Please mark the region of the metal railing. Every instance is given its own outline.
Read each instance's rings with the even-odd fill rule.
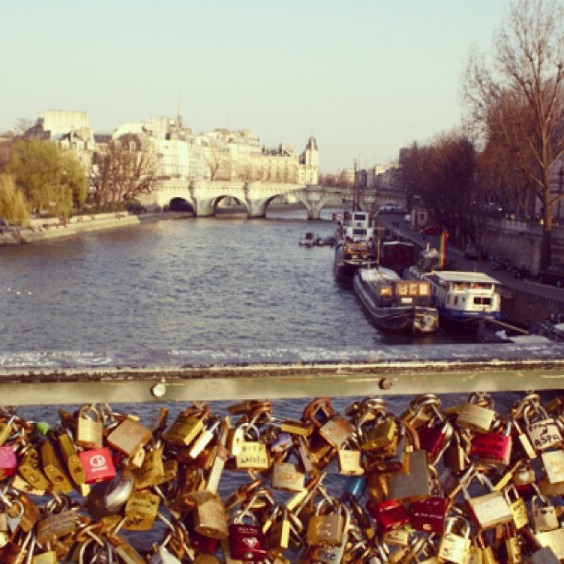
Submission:
[[[398,346],[366,351],[299,350],[295,349],[236,351],[142,351],[130,353],[38,352],[0,354],[0,387],[3,405],[57,405],[99,402],[122,403],[175,401],[303,398],[329,395],[335,397],[410,395],[432,392],[438,394],[564,389],[564,345],[556,343],[534,345],[499,344],[483,345]]]

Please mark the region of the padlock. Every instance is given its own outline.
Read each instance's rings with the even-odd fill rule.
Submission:
[[[445,525],[445,531],[440,539],[437,554],[440,561],[456,564],[468,564],[470,557],[471,542],[470,537],[471,530],[470,525],[467,520],[459,516],[447,518]]]
[[[419,439],[421,449],[427,451],[430,463],[434,464],[448,446],[454,431],[453,425],[442,415],[440,411],[436,410],[436,417],[430,420],[417,428],[417,432]],[[433,405],[433,410],[437,409]]]
[[[474,432],[480,432],[485,433],[489,431],[494,419],[496,411],[492,408],[493,404],[493,400],[490,395],[484,394],[472,393],[462,407],[456,419],[456,424],[461,427],[469,429]]]
[[[513,524],[516,530],[518,530],[526,526],[529,521],[527,507],[524,499],[519,494],[515,486],[513,484],[504,489],[504,495],[513,515]]]
[[[174,421],[162,434],[163,440],[169,445],[175,447],[188,447],[200,433],[204,427],[204,422],[209,413],[209,407],[205,404],[199,406],[195,405],[179,413]]]
[[[84,468],[85,472],[85,484],[92,484],[107,480],[111,480],[116,476],[116,472],[112,457],[111,450],[107,447],[103,447],[95,449],[86,450],[79,453],[79,457]]]
[[[126,530],[140,531],[151,530],[158,515],[160,500],[159,496],[147,490],[137,490],[131,494],[125,505],[125,520],[123,524],[123,529]]]
[[[65,536],[75,531],[78,525],[78,515],[73,511],[69,510],[65,510],[57,513],[50,514],[38,521],[36,531],[37,539],[41,544],[50,542],[54,540]]]
[[[445,450],[443,456],[443,462],[445,467],[450,469],[453,473],[458,474],[465,471],[469,467],[470,461],[470,457],[471,439],[468,431],[462,428],[455,428],[450,442]]]
[[[492,464],[496,465],[500,464],[507,465],[510,463],[512,451],[512,441],[511,430],[513,425],[509,420],[505,424],[505,429],[503,433],[498,432],[476,433],[471,440],[471,445],[470,456],[485,464]]]
[[[255,516],[248,508],[235,514],[232,522],[229,526],[229,544],[231,556],[233,558],[246,561],[259,562],[265,560],[267,555],[266,542],[260,526],[257,524]]]
[[[513,416],[512,421],[513,427],[516,429],[518,442],[523,452],[529,460],[537,459],[537,454],[535,448],[534,448],[528,435],[524,432],[523,432],[517,419]]]
[[[86,479],[84,468],[81,461],[74,443],[71,437],[68,433],[63,431],[57,437],[60,452],[64,462],[66,465],[70,476],[74,483],[78,485],[84,484]]]
[[[445,521],[448,508],[450,504],[448,499],[441,496],[434,495],[414,501],[410,503],[408,512],[411,526],[415,529],[426,532],[443,533],[445,528]]]
[[[243,422],[240,426],[244,429],[243,437],[243,441],[240,446],[240,450],[239,454],[235,456],[235,462],[237,470],[269,470],[271,463],[270,456],[266,444],[260,441],[260,433],[257,427]]]
[[[555,508],[540,492],[531,497],[531,520],[535,533],[557,529],[559,528],[558,518],[557,517]]]
[[[547,479],[550,484],[556,484],[564,482],[564,450],[560,449],[559,450],[547,451],[541,453],[541,459],[543,464]]]
[[[526,432],[534,449],[539,452],[554,448],[558,448],[562,446],[562,435],[559,427],[555,420],[549,416],[540,403],[532,402],[522,411],[526,426]]]
[[[379,529],[383,532],[398,528],[403,528],[409,525],[410,521],[409,515],[403,503],[397,500],[390,500],[379,502],[369,499],[366,505],[368,511],[378,524]]]
[[[196,459],[209,444],[218,432],[221,422],[220,418],[206,422],[204,429],[200,433],[191,446],[189,452],[189,458]]]
[[[57,453],[54,445],[48,438],[42,442],[40,448],[41,462],[43,470],[45,474],[57,492],[61,492],[68,494],[72,492],[74,488],[73,483]]]
[[[110,446],[125,454],[128,458],[132,456],[146,445],[152,437],[152,430],[130,417],[125,417],[107,437],[107,441]]]
[[[506,523],[513,522],[513,514],[503,493],[494,489],[493,485],[486,475],[480,472],[475,472],[470,474],[470,481],[475,478],[490,492],[478,496],[470,497],[468,490],[469,482],[463,484],[462,489],[463,495],[466,500],[472,517],[480,529],[485,529],[494,527]]]
[[[555,529],[536,533],[534,536],[537,543],[544,547],[550,548],[556,557],[560,562],[564,562],[564,528],[562,527]]]
[[[389,446],[398,432],[398,427],[396,419],[393,415],[389,414],[387,415],[383,415],[364,432],[360,447],[364,451],[372,451],[381,449]]]
[[[364,469],[362,466],[361,457],[362,455],[360,450],[353,450],[341,448],[337,451],[339,472],[341,475],[352,476],[360,476],[364,473]]]
[[[341,510],[344,515],[344,519],[343,530],[339,544],[335,545],[326,544],[315,547],[314,554],[315,562],[318,562],[326,564],[334,564],[342,562],[347,546],[349,539],[349,533],[351,525],[351,515],[349,509],[345,506],[341,504]]]
[[[144,489],[153,486],[159,485],[165,478],[165,472],[163,458],[163,454],[164,446],[159,446],[155,445],[151,450],[146,450],[144,460],[141,468],[133,471],[135,478],[137,489]]]
[[[0,446],[0,480],[3,480],[15,474],[17,469],[18,465],[16,454],[12,445],[7,445],[5,446]]]
[[[99,410],[94,404],[86,404],[81,407],[78,412],[76,424],[76,443],[81,446],[87,448],[100,448],[103,444],[103,424]],[[94,417],[88,417],[90,413]]]
[[[469,564],[498,564],[498,561],[495,556],[492,546],[484,540],[482,531],[478,531],[476,535],[473,537],[470,552]]]
[[[324,493],[323,499],[317,503],[314,514],[309,521],[306,534],[306,541],[309,546],[322,546],[326,545],[333,546],[337,546],[341,544],[345,520],[345,513],[343,504],[325,494]]]
[[[134,491],[134,479],[131,472],[123,471],[112,479],[100,482],[93,486],[87,496],[85,506],[91,516],[95,519],[100,520],[110,515],[114,515],[120,512]]]
[[[193,521],[194,530],[200,534],[211,538],[220,540],[228,538],[229,534],[228,525],[228,516],[223,503],[217,494],[210,492],[201,492],[209,495],[202,502],[197,504],[194,510]]]
[[[18,471],[25,480],[31,484],[34,488],[45,491],[49,488],[50,483],[40,467],[39,459],[39,455],[36,449],[30,446],[29,446],[24,449],[25,453],[21,462],[18,467]]]
[[[430,487],[430,476],[426,450],[417,450],[407,453],[408,461],[406,465],[408,469],[404,472],[399,472],[391,474],[389,481],[388,499],[407,501],[411,501],[429,496],[431,492]]]
[[[285,462],[275,461],[272,466],[272,473],[271,484],[273,489],[294,492],[299,492],[304,488],[305,474],[299,471],[296,465],[290,462]]]
[[[286,507],[281,509],[278,506],[275,508],[272,522],[266,531],[263,524],[262,531],[265,536],[265,543],[269,557],[280,555],[290,547],[290,537],[293,525],[289,517],[289,513]]]

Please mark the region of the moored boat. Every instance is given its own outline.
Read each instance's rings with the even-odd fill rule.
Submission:
[[[343,223],[337,228],[335,236],[336,240],[334,260],[334,271],[336,278],[350,280],[360,267],[376,264],[377,258],[374,240],[374,229],[370,224],[370,218],[367,212],[356,211],[352,212],[346,211],[344,215]]]
[[[478,329],[479,321],[487,317],[497,319],[502,319],[501,304],[501,298],[498,288],[501,282],[484,273],[467,271],[432,271],[421,274],[421,280],[431,282],[433,301],[439,312],[441,323],[449,324],[461,328]]]
[[[303,234],[299,241],[299,245],[301,246],[312,247],[316,244],[317,236],[312,232],[308,231]]]
[[[371,268],[359,268],[354,277],[354,288],[358,297],[368,312],[375,325],[382,330],[416,335],[434,333],[439,327],[439,317],[437,309],[431,306],[431,284],[426,281],[410,281],[402,280],[396,272],[388,268],[375,266]]]
[[[526,344],[539,344],[552,342],[550,338],[543,335],[532,333],[527,330],[503,321],[490,317],[485,317],[479,321],[478,328],[478,337],[481,342],[488,343],[503,343]]]

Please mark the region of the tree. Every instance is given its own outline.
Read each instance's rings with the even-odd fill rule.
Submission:
[[[74,155],[68,151],[62,151],[55,142],[32,140],[19,140],[14,146],[6,169],[8,173],[13,175],[16,187],[21,190],[30,207],[40,213],[68,216],[73,208],[82,206],[86,196],[87,188],[85,171]]]
[[[151,193],[154,189],[157,181],[157,158],[149,143],[143,140],[138,135],[128,134],[110,142],[106,147],[101,147],[94,157],[94,166],[91,180],[94,191],[93,198],[97,207],[102,208],[107,207],[116,209],[124,205],[128,202],[137,199],[142,195]]]
[[[21,190],[17,189],[13,180],[13,176],[2,174],[0,176],[0,217],[9,222],[14,224],[21,225],[27,220],[29,212],[27,203],[24,195]]]
[[[485,147],[496,145],[523,179],[522,187],[528,190],[539,200],[543,216],[543,226],[539,268],[544,268],[550,263],[553,220],[553,205],[560,195],[551,195],[549,168],[564,147],[564,138],[562,134],[564,105],[562,88],[564,55],[564,7],[553,0],[515,0],[510,9],[507,23],[497,35],[491,64],[486,63],[485,57],[475,53],[470,55],[464,84],[465,96],[471,112],[471,117]]]
[[[453,132],[438,136],[431,144],[421,147],[414,143],[404,154],[402,161],[402,174],[404,184],[410,187],[413,196],[419,196],[436,222],[447,230],[454,241],[464,242],[477,239],[477,231],[475,227],[476,216],[473,212],[475,208],[476,192],[475,176],[476,170],[476,154],[473,144],[462,134]]]

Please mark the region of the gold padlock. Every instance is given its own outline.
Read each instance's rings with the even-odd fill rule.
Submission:
[[[462,407],[460,412],[457,417],[456,422],[458,426],[479,432],[485,433],[489,431],[493,422],[496,412],[491,407],[494,401],[486,394],[478,394],[474,393],[469,396],[467,401]]]
[[[332,546],[336,546],[341,543],[345,520],[342,505],[328,496],[324,497],[316,506],[315,513],[309,520],[306,536],[306,541],[309,546],[322,546],[327,545]]]
[[[142,531],[151,529],[158,515],[160,500],[159,496],[147,490],[139,490],[132,493],[125,505],[125,521],[122,527],[126,530]]]
[[[201,406],[194,406],[185,410],[179,414],[174,421],[162,434],[163,440],[169,445],[177,447],[186,447],[191,444],[196,437],[197,437],[204,427],[204,420],[209,413],[209,408],[205,405]]]
[[[152,431],[138,421],[128,417],[121,421],[118,425],[107,437],[107,441],[109,445],[123,453],[129,457],[133,456],[138,450],[142,448],[148,443],[152,436]]]
[[[72,492],[74,488],[70,478],[51,441],[47,439],[41,444],[40,451],[43,470],[56,491],[59,491],[68,494]]]
[[[77,450],[72,439],[68,433],[62,432],[57,438],[60,452],[69,472],[71,479],[78,485],[84,484],[86,478],[84,468],[78,455]]]
[[[194,512],[194,528],[196,532],[210,538],[217,539],[227,539],[229,535],[228,526],[228,516],[224,506],[218,495],[210,492],[205,492],[209,494],[206,500],[196,506]]]
[[[99,448],[103,446],[103,424],[100,412],[94,404],[86,404],[81,407],[78,413],[76,425],[76,443],[81,446],[87,448]],[[93,414],[93,417],[89,417],[88,414]]]

